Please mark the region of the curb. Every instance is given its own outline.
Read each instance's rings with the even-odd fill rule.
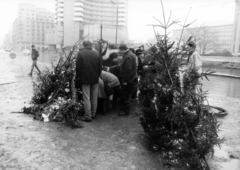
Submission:
[[[227,74],[214,73],[210,73],[209,75],[214,76],[226,77],[231,78],[239,78],[240,80],[240,76]]]

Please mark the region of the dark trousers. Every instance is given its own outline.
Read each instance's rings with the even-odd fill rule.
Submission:
[[[112,89],[114,93],[113,94],[113,101],[116,102],[117,102],[117,99],[120,98],[120,100],[122,96],[121,95],[121,86],[119,85],[112,88]]]
[[[133,89],[134,83],[130,82],[131,83],[127,83],[127,85],[124,85],[122,81],[121,83],[121,87],[122,101],[121,103],[123,108],[125,112],[130,112],[130,105],[131,99],[131,95],[133,91]]]
[[[135,99],[137,96],[137,91],[138,91],[137,87],[138,81],[138,77],[136,77],[133,81],[133,88],[132,86],[133,90],[131,96],[132,99]]]
[[[109,107],[111,104],[107,102],[112,102],[108,99],[102,98],[98,98],[98,112],[102,113],[103,115],[106,114],[106,113],[109,108]],[[114,93],[113,94],[113,98],[117,98],[120,97],[121,99],[121,90],[120,85],[113,87],[112,89]]]

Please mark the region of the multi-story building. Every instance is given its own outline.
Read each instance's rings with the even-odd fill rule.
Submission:
[[[19,4],[18,7],[18,16],[16,20],[14,21],[13,26],[13,30],[12,34],[13,38],[13,45],[14,49],[27,49],[31,48],[31,45],[35,45],[37,49],[41,50],[42,49],[47,46],[44,44],[45,38],[45,33],[46,29],[55,27],[54,26],[54,14],[49,12],[47,9],[40,8],[36,8],[35,5],[29,4]]]
[[[215,44],[212,48],[211,51],[218,50],[226,50],[231,52],[233,31],[233,26],[232,24],[228,24],[226,25],[221,25],[209,26],[199,27],[189,28],[185,29],[183,34],[182,37],[185,41],[192,35],[194,37],[200,41],[203,40],[210,45],[210,43],[214,43]],[[182,32],[182,29],[177,29],[179,30],[173,30],[172,33],[173,33],[171,39],[172,41],[179,42],[180,37]],[[199,32],[203,31],[203,33],[202,34]],[[196,40],[197,42],[198,44],[198,40]],[[204,35],[205,32],[205,37]],[[204,28],[204,32],[203,30]]]
[[[115,44],[116,36],[116,29],[117,31],[117,43],[126,42],[128,39],[127,22],[128,0],[55,0],[56,4],[55,9],[55,22],[57,26],[57,44],[67,46],[73,46],[75,42],[84,36],[84,35],[91,34],[88,38],[88,40],[91,36],[91,40],[95,40],[100,38],[100,25],[102,25],[102,32],[103,38]],[[98,28],[94,32],[94,28]]]
[[[234,19],[233,30],[232,45],[232,51],[235,55],[236,54],[240,53],[240,0],[235,0],[235,14]]]

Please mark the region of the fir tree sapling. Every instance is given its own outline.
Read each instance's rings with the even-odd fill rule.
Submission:
[[[186,65],[186,61],[189,56],[189,49],[181,47],[173,48],[174,42],[170,42],[167,32],[167,28],[179,21],[174,21],[170,23],[170,16],[166,23],[164,9],[163,9],[164,22],[159,21],[159,25],[153,25],[153,27],[159,26],[165,30],[165,35],[160,35],[155,32],[156,38],[156,44],[145,52],[145,56],[151,65],[144,70],[144,74],[140,80],[139,87],[140,93],[139,98],[139,102],[142,107],[142,113],[140,118],[140,122],[150,143],[150,146],[155,150],[160,151],[167,160],[174,162],[185,162],[188,166],[190,165],[196,169],[207,169],[208,166],[204,157],[213,152],[213,147],[220,144],[222,140],[218,136],[219,125],[215,117],[204,104],[207,100],[206,93],[201,90],[201,79],[208,76],[210,72],[208,71],[204,73],[198,74],[196,68],[192,68],[182,71],[182,79],[179,73],[182,67]],[[184,24],[183,28],[189,25]]]

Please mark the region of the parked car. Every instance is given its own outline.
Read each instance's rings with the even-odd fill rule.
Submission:
[[[6,48],[5,51],[6,52],[11,52],[11,49],[10,48]]]
[[[26,50],[23,50],[23,54],[26,55],[30,55],[31,53],[32,52],[28,49],[24,49]]]

